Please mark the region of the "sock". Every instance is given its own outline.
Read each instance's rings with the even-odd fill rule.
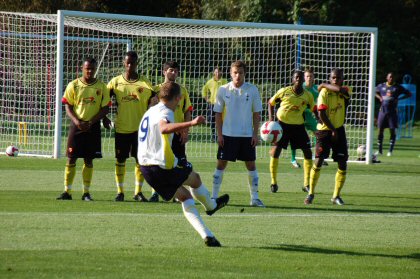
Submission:
[[[396,139],[396,135],[394,131],[393,135],[392,133],[390,139],[389,152],[391,152],[392,154],[395,145]]]
[[[270,170],[271,180],[271,184],[277,184],[277,172],[279,160],[279,158],[277,158],[271,157],[270,160],[270,167],[269,165]]]
[[[220,170],[216,169],[213,175],[213,185],[212,194],[212,198],[215,199],[218,197],[221,186],[221,182],[222,184],[224,170]]]
[[[291,159],[292,163],[294,161],[296,161],[296,150],[295,149],[291,149]]]
[[[93,172],[93,166],[91,167],[87,166],[84,164],[82,171],[83,182],[84,190],[83,188],[84,193],[89,193],[89,190],[91,183]]]
[[[188,199],[182,202],[182,206],[184,214],[184,215],[188,221],[193,227],[200,235],[203,239],[208,236],[210,237],[214,237],[213,233],[207,228],[202,219],[196,207],[195,208],[194,200],[192,199]]]
[[[310,172],[310,180],[309,182],[310,190],[309,194],[313,195],[314,194],[314,190],[318,182],[318,180],[320,176],[320,169],[322,168],[319,168],[314,165],[313,165]]]
[[[304,159],[303,167],[304,171],[304,186],[308,186],[310,185],[310,181],[311,167],[313,162],[312,159]]]
[[[71,192],[72,184],[73,184],[76,172],[76,167],[75,169],[76,164],[66,164],[65,168],[64,181],[64,187],[65,192],[71,194]]]
[[[334,198],[338,196],[340,196],[341,189],[343,188],[346,178],[346,170],[344,170],[338,169],[336,173],[335,182],[335,188],[334,192],[333,197]]]
[[[191,188],[190,193],[191,191],[192,196],[202,204],[206,210],[207,211],[215,209],[217,205],[215,199],[210,198],[210,194],[206,187],[202,184],[197,188]]]
[[[379,134],[378,136],[377,143],[378,147],[378,151],[381,155],[382,154],[383,146],[383,134]]]
[[[248,179],[250,191],[251,199],[259,199],[258,191],[258,187],[259,179],[257,170],[253,170],[255,171],[248,171]]]
[[[115,179],[117,187],[118,193],[124,193],[124,188],[123,190],[124,184],[125,174],[126,170],[125,163],[119,163],[117,162],[115,166]]]
[[[144,178],[143,174],[141,173],[140,166],[139,164],[136,164],[135,169],[135,195],[142,192],[142,187],[145,179]]]

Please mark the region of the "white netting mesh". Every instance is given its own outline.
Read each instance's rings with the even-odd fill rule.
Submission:
[[[145,75],[155,84],[162,82],[162,64],[168,60],[177,60],[181,66],[179,81],[187,87],[194,106],[194,115],[206,113],[206,104],[201,95],[201,88],[210,77],[215,66],[220,67],[224,77],[228,78],[230,63],[238,59],[244,60],[248,66],[247,80],[259,87],[265,109],[268,98],[283,86],[289,85],[293,70],[300,66],[313,67],[317,84],[326,81],[332,67],[338,67],[344,70],[347,85],[352,87],[354,95],[348,111],[347,130],[352,160],[356,159],[356,147],[366,143],[369,69],[371,33],[334,32],[274,29],[244,28],[224,26],[210,26],[190,24],[176,24],[143,22],[137,17],[121,20],[66,16],[64,36],[63,86],[80,75],[80,68],[83,58],[91,55],[101,62],[96,76],[106,82],[123,71],[122,60],[125,53],[129,48],[139,53],[139,72]],[[10,143],[18,144],[20,122],[27,122],[27,142],[19,144],[22,153],[47,155],[52,154],[55,108],[56,34],[57,15],[0,13],[1,87],[0,127],[1,131],[0,143],[3,149]],[[209,125],[192,128],[188,151],[189,157],[215,157],[217,146],[211,139],[211,130]],[[103,149],[104,155],[113,156],[113,132],[104,132]],[[63,112],[62,143],[64,147],[67,134],[68,119]],[[267,157],[268,146],[262,145],[257,148],[259,157]],[[263,121],[267,120],[267,109],[263,114]],[[111,112],[111,119],[115,111],[114,107]]]

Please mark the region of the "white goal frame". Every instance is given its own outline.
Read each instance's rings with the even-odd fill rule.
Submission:
[[[363,96],[366,110],[359,115],[363,115],[363,139],[353,144],[350,161],[356,161],[354,154],[358,144],[366,144],[366,154],[364,162],[368,164],[372,162],[373,148],[373,124],[374,114],[376,62],[378,29],[373,27],[355,27],[281,24],[236,22],[166,18],[99,13],[59,10],[56,15],[24,14],[18,14],[36,18],[46,19],[51,22],[56,22],[56,57],[55,98],[54,143],[51,155],[42,155],[57,158],[64,155],[63,149],[65,136],[62,126],[66,117],[63,113],[61,100],[65,86],[65,43],[70,40],[101,40],[105,43],[108,41],[117,40],[126,45],[126,50],[130,50],[132,46],[129,39],[113,38],[74,36],[65,33],[71,24],[67,19],[89,19],[85,25],[86,30],[94,29],[89,22],[117,21],[137,23],[144,23],[145,27],[135,31],[142,36],[152,36],[178,39],[182,36],[198,38],[196,40],[216,40],[230,38],[256,38],[264,36],[269,40],[278,36],[292,36],[291,41],[296,40],[291,48],[296,52],[291,55],[300,56],[293,59],[297,62],[289,66],[282,74],[281,82],[277,83],[269,89],[259,88],[265,100],[279,89],[290,84],[292,70],[305,65],[304,57],[300,57],[301,53],[300,36],[312,35],[317,36],[325,36],[321,44],[326,44],[330,43],[327,36],[344,36],[354,34],[366,34],[365,47],[363,55],[367,57],[363,85],[355,85]],[[215,158],[216,147],[211,147],[211,152],[204,150],[202,155],[190,155],[190,157]],[[257,148],[258,158],[268,157],[267,151],[269,147],[263,143]],[[148,29],[149,25],[154,26],[158,25],[162,26],[159,34]],[[321,73],[314,72],[319,75],[317,83],[326,81],[325,72]],[[333,67],[341,64],[328,63],[322,66],[329,71]],[[186,73],[181,70],[180,82],[185,83]],[[266,107],[264,103],[263,122],[267,119]],[[258,82],[251,77],[246,80],[259,86]],[[181,34],[185,28],[191,28],[191,33]],[[101,60],[105,54],[104,52],[94,58]],[[104,155],[114,156],[110,151]],[[37,154],[29,153],[26,155],[37,156]],[[224,77],[229,78],[225,70]],[[345,61],[347,66],[352,61]],[[271,73],[261,73],[267,76]],[[110,80],[103,79],[104,83]],[[223,32],[218,35],[218,30]],[[178,28],[181,32],[175,32]],[[205,74],[200,72],[201,77]],[[273,52],[273,56],[278,54]],[[205,77],[209,77],[208,72]],[[350,82],[349,86],[354,86]]]

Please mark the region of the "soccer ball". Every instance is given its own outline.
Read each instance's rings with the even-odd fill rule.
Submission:
[[[263,123],[260,129],[260,135],[262,140],[268,143],[277,143],[281,138],[283,130],[282,129],[279,123],[275,121],[268,121]]]
[[[6,155],[10,157],[17,157],[19,152],[18,148],[12,145],[6,148]]]
[[[357,154],[359,157],[360,158],[364,158],[366,154],[366,146],[364,145],[360,145],[357,149]]]

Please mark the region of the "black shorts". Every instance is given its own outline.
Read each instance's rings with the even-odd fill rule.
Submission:
[[[348,159],[348,149],[346,135],[344,126],[336,129],[338,136],[338,141],[334,142],[332,140],[332,132],[329,130],[320,130],[316,132],[316,146],[315,157],[318,158],[324,158],[324,159],[328,158],[330,153],[330,149],[333,149],[332,157],[334,161],[338,161],[342,157],[346,162]]]
[[[67,143],[67,147],[66,154],[68,158],[85,158],[87,159],[102,158],[101,147],[101,136],[100,123],[98,122],[92,125],[88,131],[82,131],[75,126],[72,121],[69,127],[69,133]]]
[[[129,134],[115,133],[115,157],[119,159],[126,159],[130,157],[130,156],[136,158],[137,158],[138,142],[138,131]]]
[[[171,147],[174,154],[178,159],[185,159],[186,161],[186,146],[185,144],[181,144],[180,140],[181,138],[179,133],[174,133]]]
[[[297,125],[289,124],[279,121],[280,124],[283,130],[283,133],[281,138],[277,145],[283,149],[287,149],[289,143],[290,141],[291,148],[295,150],[298,149],[311,149],[311,142],[305,128],[304,124]]]
[[[398,116],[396,112],[389,113],[385,113],[381,111],[379,111],[378,118],[378,128],[383,129],[385,128],[396,129],[398,128]]]
[[[236,160],[247,161],[256,161],[256,149],[251,145],[252,137],[232,137],[223,135],[224,142],[224,146],[222,147],[219,146],[217,154],[217,159],[227,161],[231,161],[235,162]]]
[[[174,196],[178,188],[185,182],[192,171],[192,167],[191,164],[187,164],[183,166],[178,166],[172,169],[164,169],[160,167],[155,165],[151,166],[141,166],[140,168],[143,175],[148,184],[165,200],[167,201],[171,200]]]

